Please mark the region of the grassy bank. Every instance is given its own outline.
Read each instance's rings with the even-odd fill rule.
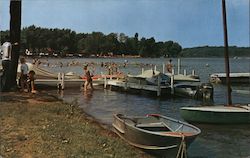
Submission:
[[[0,96],[0,156],[5,157],[73,157],[81,158],[82,157],[115,157],[119,158],[124,157],[150,157],[139,150],[127,144],[110,131],[105,129],[92,119],[90,118],[77,107],[63,103],[52,96],[40,93],[35,95],[20,93],[2,93]]]

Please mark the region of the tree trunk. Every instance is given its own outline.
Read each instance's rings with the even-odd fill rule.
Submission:
[[[17,85],[16,79],[17,77],[17,71],[19,56],[20,48],[20,44],[21,26],[21,0],[10,0],[10,41],[12,45],[11,61],[9,77],[10,80],[6,84],[10,86],[8,86],[9,90],[16,89]]]

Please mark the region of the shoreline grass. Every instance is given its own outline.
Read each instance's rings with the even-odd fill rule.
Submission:
[[[12,93],[0,93],[0,126],[1,124],[0,133],[0,156],[5,157],[84,157],[115,157],[119,158],[121,157],[146,158],[151,156],[127,144],[114,134],[113,132],[103,128],[99,123],[85,114],[79,107],[64,103],[56,98],[55,97],[40,93],[35,95],[29,94],[10,92]]]

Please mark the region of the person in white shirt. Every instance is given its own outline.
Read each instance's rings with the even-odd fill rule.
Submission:
[[[10,77],[11,60],[11,54],[12,46],[10,42],[6,42],[1,46],[2,54],[3,52],[2,57],[2,75],[0,79],[0,91],[7,91],[9,90],[11,86],[9,85]]]
[[[23,91],[28,92],[29,86],[27,81],[28,79],[28,75],[29,69],[27,64],[26,63],[25,59],[23,58],[20,59],[21,65],[21,73],[20,77],[21,85],[21,91]]]

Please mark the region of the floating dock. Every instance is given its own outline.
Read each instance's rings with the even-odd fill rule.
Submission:
[[[229,74],[230,78],[230,82],[234,84],[249,84],[250,82],[250,73],[231,73]],[[215,83],[219,83],[226,84],[226,73],[215,73],[210,75],[210,82]]]

